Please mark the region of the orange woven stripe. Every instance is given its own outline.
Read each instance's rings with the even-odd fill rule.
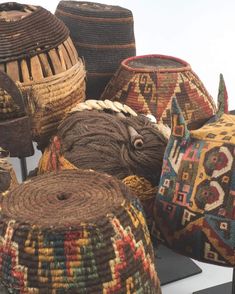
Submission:
[[[89,48],[107,49],[124,49],[135,48],[135,43],[127,44],[108,45],[102,45],[94,44],[82,43],[74,41],[75,44],[80,47]]]

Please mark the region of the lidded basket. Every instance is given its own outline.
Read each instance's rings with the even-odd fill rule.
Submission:
[[[31,121],[32,135],[34,140],[39,141],[53,132],[59,122],[67,111],[75,104],[80,101],[84,100],[85,83],[84,80],[85,74],[83,65],[69,36],[69,30],[62,22],[45,9],[39,6],[26,5],[13,2],[0,4],[0,70],[7,73],[12,80],[17,84],[23,95],[25,104]],[[5,120],[11,118],[17,117],[18,110],[11,97],[1,90],[0,95],[0,119]]]
[[[155,269],[153,251],[147,227],[141,211],[137,207],[136,200],[132,202],[133,197],[128,192],[123,184],[114,178],[91,171],[69,170],[40,176],[22,184],[3,198],[0,225],[0,272],[1,280],[9,290],[17,290],[21,293],[113,293],[128,293],[133,292],[161,294],[159,282]]]
[[[92,2],[80,1],[60,1],[55,13],[57,17],[61,19],[68,27],[71,33],[71,37],[80,56],[84,58],[87,74],[87,88],[86,95],[87,99],[99,99],[106,85],[109,81],[120,65],[123,59],[136,55],[134,28],[134,23],[133,16],[131,11],[122,7]]]
[[[189,125],[189,128],[197,128],[209,119],[215,112],[215,106],[212,98],[207,91],[197,75],[193,72],[190,65],[186,62],[180,59],[174,57],[162,55],[146,55],[129,58],[124,60],[115,75],[106,87],[102,95],[101,100],[108,99],[125,103],[139,113],[147,114],[151,114],[155,116],[157,120],[170,125],[170,111],[172,98],[176,97],[181,108],[186,121]]]

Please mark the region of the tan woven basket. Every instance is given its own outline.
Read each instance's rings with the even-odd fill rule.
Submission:
[[[70,38],[68,29],[63,23],[49,12],[41,7],[27,5],[23,5],[16,3],[6,3],[0,5],[0,24],[1,28],[0,35],[0,69],[8,74],[21,90],[24,97],[27,107],[28,114],[31,120],[33,139],[38,142],[45,141],[56,129],[56,127],[66,112],[70,109],[77,103],[85,100],[85,74],[84,67]],[[4,91],[0,90],[0,120],[17,117],[17,108],[12,99]]]

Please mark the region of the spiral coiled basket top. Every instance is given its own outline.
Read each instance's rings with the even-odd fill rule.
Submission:
[[[133,198],[122,183],[110,176],[90,171],[67,170],[62,172],[43,175],[24,183],[3,197],[2,201],[0,227],[0,274],[2,283],[10,290],[19,293],[127,293],[133,292],[144,293],[161,293],[153,259],[153,251],[145,221],[141,211]]]

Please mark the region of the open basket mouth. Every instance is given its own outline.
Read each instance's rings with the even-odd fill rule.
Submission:
[[[0,20],[11,21],[16,21],[21,19],[29,15],[35,11],[36,9],[37,11],[37,6],[22,4],[21,4],[14,2],[8,2],[0,5]]]
[[[153,54],[155,55],[147,55],[131,57],[123,61],[122,64],[123,67],[130,71],[143,72],[177,72],[189,70],[191,69],[190,65],[185,61],[171,56],[161,55]]]
[[[78,14],[81,16],[88,17],[109,18],[121,18],[132,17],[132,12],[129,10],[120,6],[104,4],[94,2],[80,1],[60,1],[59,5],[58,5],[57,9],[64,9],[68,12],[76,14]]]

